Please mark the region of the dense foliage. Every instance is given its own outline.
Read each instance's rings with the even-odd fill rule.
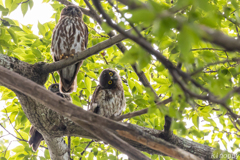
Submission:
[[[240,127],[223,106],[188,94],[174,81],[171,75],[163,65],[140,46],[127,38],[123,44],[129,49],[124,56],[115,45],[85,60],[78,74],[78,90],[71,94],[72,102],[80,107],[87,108],[94,90],[98,83],[98,78],[102,70],[106,68],[113,68],[121,74],[127,105],[123,114],[149,107],[149,113],[143,115],[124,120],[142,126],[162,130],[165,123],[164,119],[165,113],[174,118],[171,128],[177,136],[186,137],[198,143],[204,144],[215,148],[237,153],[240,142],[239,136]],[[141,0],[149,7],[131,10],[121,3],[114,1],[115,8],[107,2],[101,2],[104,9],[119,26],[125,29],[130,29],[132,24],[140,30],[146,26],[146,30],[140,32],[152,45],[154,49],[158,50],[175,65],[181,66],[182,71],[190,74],[195,81],[205,88],[219,99],[225,97],[230,91],[239,86],[240,70],[239,61],[233,60],[239,57],[239,52],[229,52],[222,48],[202,40],[202,33],[198,26],[203,25],[219,30],[231,37],[239,38],[238,28],[240,23],[239,16],[239,2],[235,0],[216,0],[212,1],[204,0],[155,0],[147,1]],[[57,1],[43,0],[43,2],[51,5],[55,12],[52,16],[53,20],[44,24],[38,23],[39,35],[33,34],[32,25],[23,25],[17,20],[7,18],[17,7],[21,7],[23,16],[34,6],[34,0],[5,0],[5,4],[0,0],[0,10],[2,14],[0,21],[0,53],[13,57],[31,64],[39,62],[53,63],[50,51],[52,32],[59,18],[64,5]],[[0,154],[1,160],[26,159],[51,159],[46,148],[40,148],[45,154],[34,153],[26,141],[29,139],[29,132],[31,124],[26,117],[16,96],[11,90],[1,86],[0,90],[2,95],[1,100],[7,102],[1,108]],[[109,38],[107,34],[111,29],[106,22],[100,25],[91,18],[85,15],[83,19],[89,28],[88,48]],[[84,154],[82,159],[117,159],[121,153],[108,145],[98,142],[93,142]],[[167,105],[157,108],[154,102],[154,94],[140,82],[138,77],[131,67],[132,63],[137,63],[137,69],[143,71],[161,101],[172,96],[173,101]],[[72,137],[71,148],[73,159],[79,159],[83,150],[91,140],[79,137]],[[11,124],[15,129],[13,134],[20,144],[12,149],[8,149],[12,140],[1,137],[7,133],[3,128]],[[227,97],[227,104],[233,112],[239,115],[240,96],[235,94]],[[186,82],[186,89],[198,95],[207,95],[206,91],[190,82]],[[173,6],[179,11],[175,13],[175,17],[160,15]],[[144,153],[152,159],[170,159],[172,158]],[[75,0],[74,3],[82,7],[87,8],[83,0]],[[45,87],[55,83],[53,77],[50,75]],[[59,75],[54,71],[55,80],[59,82]],[[47,147],[43,140],[42,145]],[[116,8],[121,12],[119,14]]]

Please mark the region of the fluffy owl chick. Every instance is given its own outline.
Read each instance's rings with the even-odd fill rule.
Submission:
[[[115,117],[121,115],[122,112],[126,105],[126,101],[125,99],[124,92],[120,76],[118,74],[115,70],[109,69],[104,69],[100,75],[99,81],[99,85],[96,88],[93,94],[89,109],[93,112],[102,116],[110,118]]]
[[[44,140],[42,135],[33,127],[35,126],[31,126],[30,131],[30,136],[31,136],[28,142],[29,144],[29,146],[31,146],[33,150],[34,151],[36,152],[42,140]],[[51,84],[53,85],[49,86],[48,90],[52,92],[69,101],[71,101],[71,99],[70,95],[60,93],[59,90],[59,84]]]
[[[69,5],[62,10],[60,19],[59,20],[53,31],[51,49],[51,51],[54,61],[58,61],[62,59],[66,59],[74,55],[83,51],[87,48],[88,40],[88,29],[85,23],[83,22],[82,17],[83,15],[79,7],[74,5]],[[77,63],[69,66],[58,71],[58,72],[60,76],[60,92],[65,93],[70,93],[74,91],[76,91],[77,85],[77,74],[79,69],[83,62],[84,61],[81,61]]]

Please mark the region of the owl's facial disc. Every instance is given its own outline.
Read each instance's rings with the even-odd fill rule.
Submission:
[[[57,84],[53,84],[49,86],[48,90],[54,93],[59,92],[59,84],[55,83]]]
[[[78,6],[72,5],[65,7],[62,11],[61,16],[65,15],[66,16],[74,17],[78,17],[82,18],[82,13]]]
[[[106,69],[105,71],[104,69],[100,76],[100,85],[105,89],[110,89],[115,88],[118,81],[118,76],[116,72],[115,71],[113,72],[112,70]]]

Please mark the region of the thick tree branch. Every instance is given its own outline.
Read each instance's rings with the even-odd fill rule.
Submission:
[[[108,40],[101,42],[86,50],[81,52],[74,55],[74,57],[69,57],[68,59],[64,59],[60,61],[51,63],[50,64],[46,64],[42,66],[42,71],[46,73],[51,73],[51,72],[59,70],[65,67],[75,63],[79,61],[87,58],[94,55],[100,53],[98,52],[109,47],[115,44],[120,42],[125,39],[127,38],[121,34],[120,34],[113,37],[108,39]],[[132,31],[130,30],[126,31],[128,32]]]
[[[33,99],[15,91],[15,92],[19,99],[23,109],[26,115],[31,122],[43,135],[51,137],[56,137],[69,136],[67,135],[74,136],[83,137],[93,139],[97,139],[97,138],[82,128],[77,126],[66,118],[65,118],[50,110]],[[177,136],[173,134],[171,137],[165,137],[164,133],[163,131],[147,128],[135,125],[139,131],[143,131],[148,133],[152,135],[157,138],[159,137],[179,147],[200,157],[204,157],[204,159],[212,159],[212,153],[215,149],[210,147],[206,145],[200,144]],[[34,69],[35,65],[33,66],[26,63],[20,61],[15,58],[0,54],[0,65],[6,67],[10,70],[12,70],[30,79],[39,83],[40,84],[44,84],[46,80],[43,73],[38,69]],[[129,143],[135,147],[150,154],[158,154],[162,155],[162,153],[149,148],[136,142],[125,139]],[[59,123],[63,117],[64,119],[64,124]],[[207,149],[211,152],[206,152]],[[41,68],[41,65],[38,66]]]
[[[44,139],[49,149],[49,154],[50,152],[51,158],[53,160],[69,160],[68,150],[68,146],[67,145],[63,139],[62,137],[51,137],[51,138],[47,136],[45,137],[44,138]]]
[[[239,40],[232,37],[230,37],[225,34],[221,32],[210,28],[202,25],[199,27],[204,33],[202,35],[202,39],[204,40],[220,46],[224,48],[227,51],[240,51],[240,42]]]
[[[9,88],[19,91],[35,99],[39,102],[45,105],[56,112],[69,118],[79,125],[82,126],[91,133],[100,138],[108,142],[112,142],[110,138],[105,135],[113,134],[109,132],[104,134],[97,134],[95,133],[101,129],[96,126],[106,127],[110,131],[117,133],[120,131],[126,131],[131,134],[138,135],[138,131],[128,127],[128,125],[115,122],[106,118],[84,110],[74,105],[58,96],[29,80],[21,76],[2,67],[0,67],[0,74],[2,78],[0,79],[0,83],[3,84]],[[117,144],[109,143],[115,147],[120,148],[122,152],[129,154],[129,156],[136,159],[139,158],[148,159],[141,154],[137,154],[137,152],[132,152],[135,149],[124,143],[122,143],[119,138],[119,142],[116,138],[114,142],[118,142],[120,146],[115,146]],[[164,149],[169,147],[174,148],[175,153],[179,153],[181,155],[185,153],[189,155],[187,159],[192,159],[189,157],[194,157],[193,159],[198,159],[197,157],[183,150],[160,139],[159,140],[163,144]],[[166,154],[172,156],[173,153],[166,152],[165,150],[161,150],[161,152]],[[139,136],[143,138],[148,138],[140,135]],[[175,158],[181,158],[180,156]],[[132,153],[129,153],[130,150]],[[123,148],[127,146],[127,148]]]

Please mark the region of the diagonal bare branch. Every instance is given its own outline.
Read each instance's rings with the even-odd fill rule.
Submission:
[[[60,61],[51,63],[50,64],[46,64],[42,66],[42,71],[45,73],[51,73],[51,72],[59,70],[67,66],[75,63],[79,61],[87,58],[93,55],[98,54],[98,52],[111,46],[122,41],[123,40],[127,38],[121,34],[120,34],[113,37],[108,39],[108,40],[101,42],[86,50],[82,52],[78,53],[72,57],[67,58],[69,59],[64,59]],[[128,32],[132,31],[130,30],[126,31]]]
[[[114,120],[119,121],[123,120],[124,119],[131,118],[137,116],[141,116],[139,115],[145,114],[147,113],[149,108],[147,108],[137,111],[128,113],[114,118]],[[171,102],[172,101],[172,97],[169,98],[164,100],[160,102],[156,103],[157,107],[161,107],[161,105],[164,105]]]
[[[1,75],[0,83],[9,88],[20,92],[36,100],[40,103],[62,115],[70,119],[77,124],[81,126],[89,132],[101,139],[102,139],[117,148],[124,153],[128,154],[134,159],[149,159],[142,154],[140,154],[138,150],[120,139],[121,138],[117,138],[119,131],[126,131],[131,134],[138,135],[138,137],[143,138],[147,140],[152,141],[152,140],[143,135],[139,135],[139,133],[137,130],[133,129],[126,124],[119,123],[85,110],[67,101],[47,90],[43,87],[24,77],[23,77],[16,73],[8,70],[3,67],[0,67],[0,77]],[[179,155],[179,157],[173,157],[180,159],[184,159],[188,160],[193,159],[198,160],[199,158],[161,139],[158,139],[161,143],[164,150],[159,151],[170,156],[175,155]],[[117,135],[114,139],[114,144],[111,138],[115,134]],[[166,148],[172,148],[171,151]],[[128,136],[121,135],[126,138]],[[98,134],[95,133],[99,130]],[[105,130],[109,130],[106,133]]]

